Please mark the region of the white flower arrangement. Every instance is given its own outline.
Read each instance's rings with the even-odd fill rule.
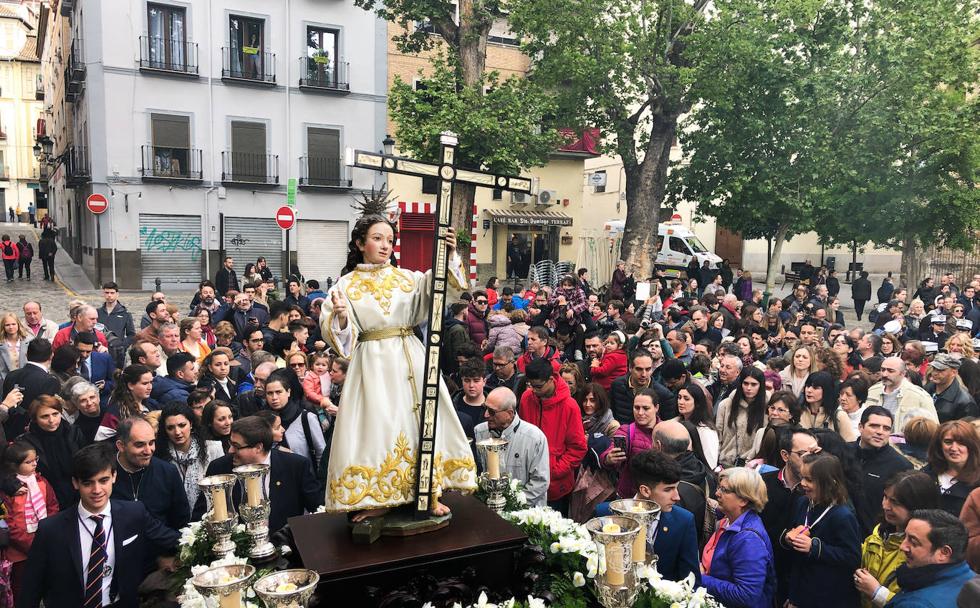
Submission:
[[[724,608],[722,604],[713,597],[709,595],[704,587],[696,587],[694,573],[689,574],[683,581],[671,581],[663,578],[655,568],[649,568],[640,571],[641,594],[652,595],[653,605],[661,604],[673,608]]]
[[[524,600],[519,600],[515,598],[511,598],[500,603],[493,603],[489,601],[485,592],[481,592],[477,602],[466,606],[466,608],[546,608],[545,600],[529,596]],[[422,608],[434,608],[430,601],[422,605]],[[452,608],[464,608],[460,603],[455,603]]]

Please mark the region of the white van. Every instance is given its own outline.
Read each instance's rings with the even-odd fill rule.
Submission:
[[[658,227],[657,253],[656,266],[670,276],[678,276],[685,272],[693,256],[697,258],[699,266],[703,267],[704,262],[708,261],[711,268],[719,268],[723,259],[712,252],[708,251],[693,232],[685,226],[675,223],[660,223]],[[607,237],[614,238],[623,232],[625,222],[621,220],[611,220],[605,223],[604,228]]]

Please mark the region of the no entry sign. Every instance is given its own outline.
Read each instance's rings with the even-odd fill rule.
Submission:
[[[295,212],[290,206],[282,206],[277,210],[275,218],[279,227],[284,230],[288,230],[292,228],[295,222]]]
[[[108,199],[102,194],[95,193],[88,196],[86,202],[87,209],[92,213],[96,215],[100,215],[106,212],[109,206]]]

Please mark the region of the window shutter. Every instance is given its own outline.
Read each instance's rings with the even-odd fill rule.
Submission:
[[[152,129],[152,142],[154,147],[177,148],[190,148],[189,125],[189,117],[159,114],[153,113],[151,117]]]

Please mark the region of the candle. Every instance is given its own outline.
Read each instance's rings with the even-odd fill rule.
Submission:
[[[602,532],[608,534],[617,534],[621,532],[621,529],[619,525],[613,522],[606,522],[602,528]]]
[[[219,608],[241,608],[242,603],[241,600],[241,590],[236,590],[227,595],[223,595],[219,594]]]
[[[490,479],[496,480],[500,478],[499,453],[492,449],[487,449],[487,468]]]
[[[228,514],[225,493],[223,487],[211,487],[211,493],[213,506],[212,517],[212,521],[222,521],[228,519]]]
[[[632,560],[635,562],[645,562],[646,534],[647,526],[641,523],[638,534],[634,540],[632,550]]]
[[[255,507],[259,506],[261,498],[260,477],[248,477],[246,480],[246,499],[248,507]]]
[[[617,586],[621,586],[625,584],[625,576],[624,553],[622,545],[606,545],[606,582],[610,585]]]

